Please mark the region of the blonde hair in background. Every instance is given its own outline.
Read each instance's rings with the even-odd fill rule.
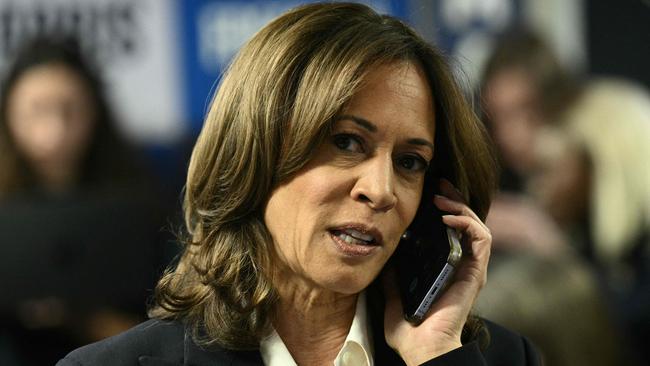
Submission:
[[[629,252],[642,232],[650,228],[650,96],[647,91],[638,86],[620,80],[604,79],[593,82],[587,86],[584,94],[566,116],[565,125],[568,138],[582,148],[590,158],[592,169],[591,225],[597,258],[612,264],[617,262]]]
[[[466,102],[442,56],[405,25],[394,18],[380,15],[364,5],[345,3],[323,3],[302,6],[286,13],[264,27],[241,49],[222,79],[191,157],[185,191],[184,208],[188,236],[177,268],[168,270],[159,282],[156,291],[156,304],[149,313],[156,318],[184,320],[191,327],[195,340],[206,347],[215,344],[228,349],[255,349],[270,327],[270,316],[277,298],[272,284],[273,242],[263,222],[264,207],[273,187],[291,178],[309,161],[314,150],[328,134],[331,122],[360,87],[367,72],[375,66],[398,61],[410,61],[421,64],[428,77],[436,105],[437,136],[436,158],[442,172],[454,182],[478,215],[485,217],[495,186],[495,163],[485,130]]]

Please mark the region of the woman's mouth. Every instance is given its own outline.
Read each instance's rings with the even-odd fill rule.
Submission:
[[[379,248],[379,243],[376,237],[369,233],[365,233],[356,229],[348,228],[343,229],[334,229],[329,231],[331,237],[339,250],[348,256],[366,256],[371,254]]]

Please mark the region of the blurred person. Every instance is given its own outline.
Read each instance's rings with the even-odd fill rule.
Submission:
[[[536,133],[540,127],[555,120],[557,114],[563,110],[571,101],[575,91],[574,83],[571,76],[565,71],[552,49],[540,36],[526,29],[510,29],[498,40],[484,67],[480,92],[481,105],[486,123],[494,140],[501,162],[503,176],[500,183],[503,190],[518,192],[525,191],[525,180],[535,163],[533,150]]]
[[[622,338],[618,328],[612,323],[609,311],[602,298],[598,284],[593,275],[591,267],[574,253],[566,253],[556,257],[540,256],[535,253],[518,252],[510,255],[497,255],[492,258],[488,282],[478,298],[476,308],[477,314],[498,322],[529,337],[538,346],[545,365],[562,366],[615,366],[623,364],[631,365],[631,360],[624,358]]]
[[[485,278],[492,239],[481,220],[487,213],[495,183],[495,166],[486,131],[465,100],[440,52],[395,18],[378,14],[364,5],[349,3],[320,3],[297,7],[267,24],[240,50],[221,82],[192,155],[185,192],[186,244],[180,262],[159,281],[152,319],[119,335],[72,352],[59,365],[88,365],[92,364],[299,365],[538,365],[537,352],[526,339],[469,313]],[[441,209],[451,213],[442,219],[449,226],[462,232],[468,249],[454,281],[417,328],[405,320],[392,271],[381,273],[418,209],[424,191],[439,187],[442,194],[433,201]]]
[[[540,135],[536,148],[539,159],[539,172],[533,180],[533,192],[570,238],[570,243],[598,269],[599,277],[618,316],[644,356],[644,362],[650,361],[646,344],[650,334],[650,163],[650,96],[646,90],[629,82],[611,79],[593,81],[586,85],[576,104],[566,112],[558,129],[550,129]]]
[[[529,192],[531,181],[537,169],[536,143],[545,126],[557,124],[560,116],[574,103],[579,94],[578,84],[562,67],[552,50],[541,37],[527,30],[514,29],[502,37],[486,63],[481,90],[481,101],[485,121],[496,144],[503,170],[501,189],[495,198],[486,221],[493,237],[494,259],[488,275],[491,279],[481,294],[479,300],[481,314],[497,319],[513,329],[532,335],[549,365],[615,365],[621,363],[622,341],[614,336],[619,331],[609,312],[601,305],[604,301],[590,262],[585,262],[571,245],[572,239],[539,201]],[[596,351],[590,352],[600,337],[612,337],[611,341]],[[566,330],[569,319],[580,328]]]
[[[540,36],[527,29],[511,29],[498,40],[485,65],[479,94],[484,119],[497,148],[501,166],[500,190],[493,203],[487,222],[493,234],[495,249],[533,251],[543,256],[553,255],[567,248],[566,240],[560,228],[527,192],[527,181],[535,166],[535,139],[541,127],[554,123],[557,115],[570,104],[576,92],[574,79],[566,72],[551,48]]]
[[[4,78],[0,103],[0,199],[25,192],[41,192],[45,194],[63,194],[79,188],[99,188],[134,182],[142,175],[136,168],[124,142],[118,135],[111,111],[103,94],[101,83],[95,72],[82,57],[74,40],[63,40],[57,41],[43,38],[35,40],[24,47]]]
[[[3,295],[1,316],[8,352],[15,352],[20,364],[50,364],[78,345],[104,338],[127,328],[140,321],[145,313],[140,308],[147,291],[143,284],[145,276],[153,277],[151,265],[147,262],[140,263],[143,274],[134,274],[131,285],[117,282],[96,292],[131,294],[138,299],[115,296],[110,304],[98,305],[91,292],[83,289],[84,277],[93,278],[90,273],[79,273],[66,284],[52,284],[58,277],[55,268],[48,269],[48,278],[39,278],[35,266],[54,266],[58,256],[66,253],[72,259],[59,262],[62,271],[88,260],[87,268],[103,269],[112,254],[105,249],[84,247],[87,240],[95,241],[120,240],[119,233],[90,232],[101,225],[103,230],[114,224],[114,230],[122,229],[143,239],[137,251],[152,252],[153,241],[162,223],[162,214],[155,203],[154,188],[134,152],[118,133],[97,72],[84,57],[73,39],[51,37],[35,39],[24,46],[8,69],[0,88],[0,219],[4,231],[29,230],[30,225],[39,225],[36,229],[22,234],[3,231],[0,238],[4,258],[3,267],[3,290],[17,287],[20,291]],[[42,242],[52,247],[53,259],[28,247]],[[24,293],[37,298],[22,298],[22,287],[12,284],[33,277]],[[7,258],[11,253],[31,251],[31,257]],[[122,223],[132,217],[139,217],[139,223],[132,225]],[[66,298],[73,291],[78,300]],[[126,267],[131,260],[124,258],[121,262]],[[96,217],[82,217],[102,212]],[[93,235],[106,237],[93,240]],[[84,230],[77,225],[89,225]],[[34,268],[25,268],[29,262]],[[68,288],[80,288],[75,292]]]

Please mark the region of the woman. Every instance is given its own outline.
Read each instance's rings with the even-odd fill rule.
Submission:
[[[540,128],[546,124],[553,123],[557,117],[575,98],[575,84],[572,77],[562,66],[550,45],[539,35],[527,29],[514,28],[509,30],[499,39],[487,60],[483,72],[480,90],[482,108],[485,112],[485,120],[491,133],[501,161],[502,175],[500,182],[501,188],[511,192],[525,191],[526,181],[534,168],[535,162],[533,147],[536,135]]]
[[[639,364],[647,364],[650,358],[646,340],[650,334],[650,222],[650,169],[648,163],[650,156],[650,95],[646,89],[628,81],[606,78],[593,80],[585,84],[584,89],[574,105],[566,111],[557,129],[545,129],[536,145],[539,163],[539,171],[532,183],[537,198],[566,233],[575,249],[594,267],[612,311],[630,340],[629,344],[639,356]]]
[[[152,320],[126,333],[70,354],[61,364],[180,364],[300,364],[353,365],[374,364],[473,364],[510,360],[512,364],[537,364],[529,344],[500,328],[489,325],[493,341],[483,356],[476,341],[487,341],[479,320],[468,315],[485,277],[490,248],[490,234],[478,218],[485,216],[494,184],[494,164],[485,134],[460,93],[439,53],[396,19],[379,15],[362,4],[309,4],[286,13],[259,31],[241,50],[222,81],[192,155],[185,194],[185,212],[189,237],[179,264],[159,281]],[[391,273],[379,276],[419,206],[428,168],[456,183],[458,191],[447,181],[427,180],[429,190],[439,183],[442,194],[435,199],[436,206],[450,213],[443,222],[462,232],[473,255],[466,256],[454,282],[418,328],[405,322]]]
[[[116,132],[113,117],[103,93],[103,88],[97,74],[82,55],[75,40],[69,39],[60,40],[43,38],[31,41],[21,49],[3,81],[0,103],[0,193],[0,199],[22,194],[40,192],[46,195],[59,195],[80,189],[95,189],[127,184],[139,183],[137,178],[141,177],[125,144]]]
[[[557,119],[557,115],[571,103],[575,92],[573,79],[563,68],[553,50],[541,36],[527,29],[514,28],[507,31],[501,36],[487,60],[483,72],[480,93],[484,120],[494,142],[500,162],[499,192],[493,199],[486,222],[492,233],[493,257],[531,251],[544,257],[564,255],[567,243],[562,231],[547,213],[531,197],[528,191],[528,185],[535,168],[534,142],[543,126],[551,124]],[[518,268],[528,268],[524,265]]]
[[[0,313],[1,335],[0,354],[6,341],[22,364],[53,364],[71,349],[125,330],[140,322],[143,317],[141,304],[146,297],[144,287],[153,283],[153,276],[142,273],[154,272],[154,264],[138,262],[137,272],[122,259],[119,263],[124,274],[130,268],[137,274],[122,283],[114,280],[97,292],[83,283],[93,277],[89,272],[62,286],[60,278],[73,266],[87,265],[92,268],[103,268],[109,263],[108,254],[120,246],[101,247],[105,237],[95,239],[97,229],[102,229],[104,213],[112,211],[111,227],[119,238],[118,226],[133,237],[140,236],[138,252],[153,252],[162,220],[160,206],[151,196],[151,184],[144,192],[143,173],[117,131],[98,76],[73,39],[39,38],[30,41],[21,48],[4,76],[0,92],[0,255],[3,259],[3,308]],[[27,282],[16,294],[13,285]],[[65,225],[72,216],[78,225]],[[82,217],[88,225],[79,224],[78,219]],[[35,234],[24,230],[33,227]],[[30,267],[24,263],[39,263]]]

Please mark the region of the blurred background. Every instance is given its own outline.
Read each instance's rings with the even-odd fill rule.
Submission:
[[[181,228],[180,199],[188,157],[220,75],[236,51],[257,29],[282,12],[305,1],[277,0],[0,0],[0,365],[51,365],[72,349],[124,330],[144,319],[146,306],[157,278],[178,252],[174,234]],[[615,3],[602,0],[378,0],[361,2],[402,19],[446,52],[459,80],[493,137],[502,168],[501,187],[487,221],[495,239],[488,284],[480,297],[475,312],[528,336],[540,347],[548,365],[650,365],[647,341],[650,337],[650,31],[650,1],[622,0]]]

